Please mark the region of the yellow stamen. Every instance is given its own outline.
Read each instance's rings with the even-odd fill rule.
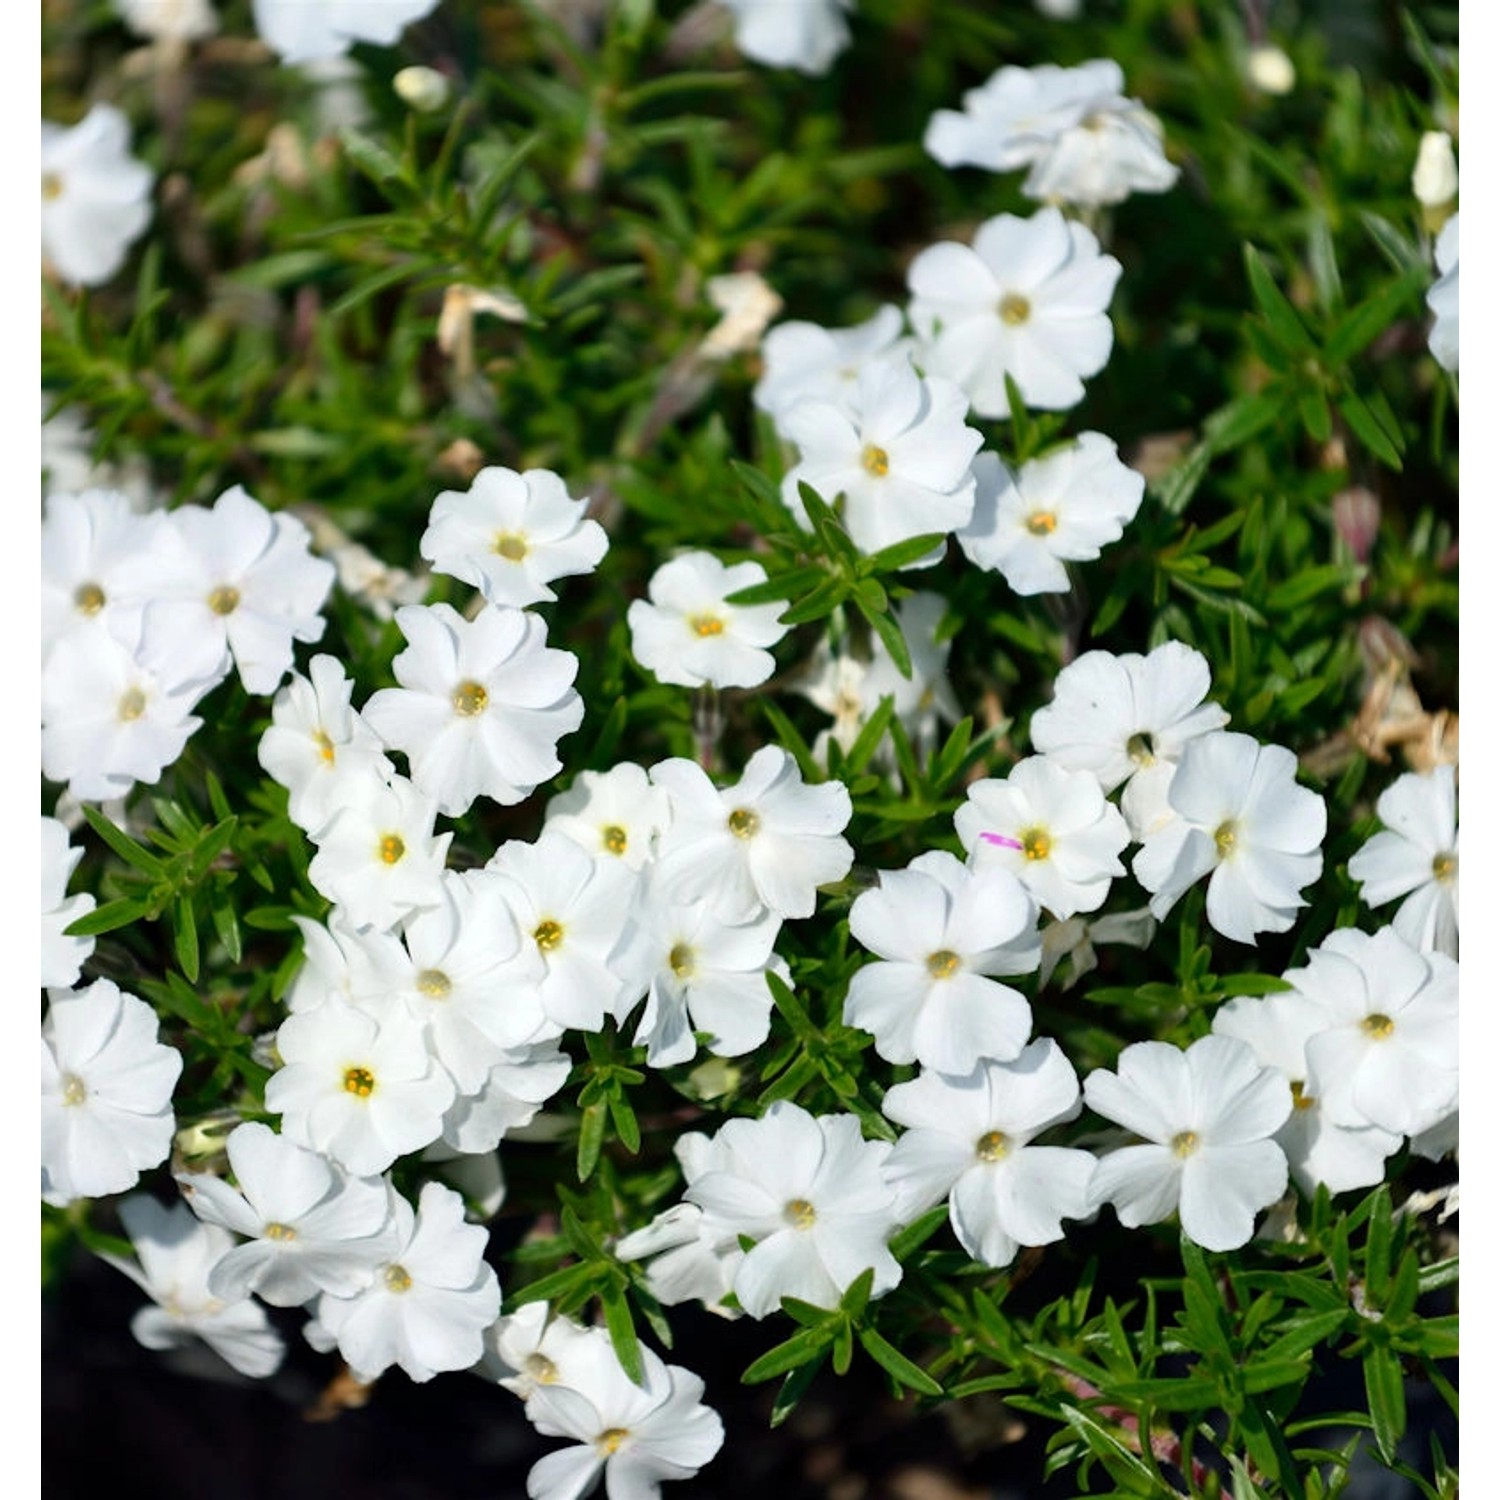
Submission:
[[[285,1243],[293,1241],[297,1238],[297,1232],[289,1226],[278,1222],[273,1222],[266,1225],[263,1232],[265,1238]]]
[[[626,852],[628,845],[628,837],[626,829],[619,825],[606,825],[601,831],[601,839],[604,849],[609,853],[616,856],[623,856]]]
[[[548,917],[538,924],[533,933],[534,940],[541,951],[546,952],[554,951],[562,942],[565,930],[560,923]]]
[[[1434,878],[1440,882],[1448,883],[1456,876],[1458,868],[1458,857],[1454,854],[1447,852],[1436,855],[1433,859],[1431,868]]]
[[[1200,1138],[1196,1132],[1189,1130],[1178,1133],[1172,1138],[1171,1148],[1175,1154],[1184,1159],[1192,1155],[1200,1148]]]
[[[791,1200],[785,1205],[783,1215],[786,1221],[798,1230],[809,1230],[816,1221],[816,1212],[813,1205],[806,1200],[798,1198]]]
[[[861,462],[866,471],[875,477],[883,477],[888,474],[890,466],[889,455],[885,450],[873,444],[866,444],[861,456]]]
[[[1295,1110],[1308,1110],[1313,1108],[1317,1102],[1314,1097],[1305,1093],[1305,1083],[1300,1080],[1293,1080],[1290,1086]]]
[[[1039,537],[1047,536],[1055,532],[1058,522],[1056,513],[1052,511],[1038,511],[1033,513],[1027,518],[1025,525],[1028,532],[1033,535]]]
[[[709,614],[700,614],[689,617],[688,624],[695,634],[701,638],[717,637],[723,633],[725,627],[723,620],[716,616]]]
[[[525,558],[529,549],[526,538],[522,535],[514,533],[498,533],[492,546],[494,552],[509,561],[518,562]]]
[[[79,585],[74,595],[74,604],[78,611],[87,616],[96,615],[104,606],[106,602],[105,594],[98,584],[90,582]]]
[[[936,979],[949,979],[958,969],[961,961],[958,955],[950,950],[939,950],[929,955],[926,964],[929,973]]]
[[[1049,858],[1052,846],[1050,835],[1044,828],[1033,828],[1022,832],[1021,837],[1023,854],[1028,861],[1042,861]]]
[[[1395,1030],[1395,1022],[1388,1016],[1381,1013],[1373,1013],[1362,1020],[1360,1024],[1363,1031],[1374,1040],[1381,1041],[1389,1038]]]
[[[229,585],[218,586],[208,595],[207,602],[212,611],[221,616],[227,616],[235,611],[241,602],[241,596],[237,589]]]
[[[1126,749],[1128,757],[1140,767],[1149,767],[1155,764],[1155,751],[1154,742],[1150,733],[1140,732],[1131,736],[1127,742]]]
[[[465,680],[454,689],[451,696],[451,701],[456,714],[465,717],[472,717],[484,712],[488,704],[488,694],[484,685],[472,680]]]
[[[141,717],[147,706],[146,695],[137,687],[130,687],[120,698],[117,709],[118,718],[123,722],[131,722]]]
[[[76,1106],[82,1104],[87,1096],[87,1089],[82,1079],[75,1074],[69,1073],[62,1076],[62,1102],[68,1106]]]
[[[41,196],[44,201],[54,201],[62,195],[64,187],[62,178],[54,172],[43,172],[41,176]]]
[[[539,1352],[533,1352],[525,1357],[523,1364],[524,1371],[538,1384],[552,1384],[558,1380],[558,1371],[554,1361]]]
[[[601,1433],[595,1440],[595,1445],[598,1450],[605,1455],[613,1455],[630,1435],[629,1430],[620,1428],[610,1428]]]
[[[313,732],[312,737],[321,759],[325,765],[333,765],[335,761],[335,747],[330,737],[321,728]]]
[[[686,943],[678,943],[671,950],[669,957],[669,965],[674,975],[680,978],[690,977],[696,970],[694,949]]]
[[[400,861],[405,855],[406,847],[403,840],[399,834],[389,833],[382,837],[378,846],[378,853],[380,860],[388,866],[392,866]]]
[[[1003,1132],[991,1131],[982,1136],[976,1144],[975,1151],[976,1157],[982,1161],[993,1162],[1001,1160],[1009,1153],[1010,1145],[1008,1138]]]
[[[403,1293],[409,1290],[413,1284],[411,1275],[401,1266],[397,1264],[391,1264],[384,1270],[384,1283],[387,1289],[394,1293]]]
[[[1221,859],[1229,857],[1235,849],[1237,841],[1237,826],[1232,820],[1225,820],[1216,830],[1213,837],[1218,854]]]
[[[353,1066],[345,1070],[343,1086],[346,1091],[362,1099],[367,1098],[374,1092],[376,1082],[374,1074],[369,1070],[361,1066]]]
[[[730,813],[726,824],[735,837],[748,840],[759,831],[760,821],[757,813],[747,808],[739,808]]]
[[[437,999],[446,998],[451,991],[451,982],[444,972],[436,970],[424,970],[416,977],[415,986],[419,992],[431,998]]]
[[[1002,321],[1010,326],[1019,326],[1026,323],[1031,315],[1031,304],[1026,297],[1016,293],[1007,293],[1002,298],[999,305],[999,315]]]

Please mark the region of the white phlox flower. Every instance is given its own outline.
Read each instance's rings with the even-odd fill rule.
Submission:
[[[852,977],[843,1010],[843,1023],[872,1032],[878,1055],[894,1063],[913,1062],[948,1073],[967,1074],[981,1058],[1016,1058],[1030,1035],[1033,1015],[1023,994],[989,976],[1035,970],[1040,954],[1034,901],[1016,877],[1002,868],[970,869],[949,852],[933,850],[918,857],[904,870],[881,872],[878,887],[862,892],[849,911],[850,934],[882,961],[862,966]]]
[[[572,1062],[554,1039],[507,1050],[489,1070],[477,1088],[456,1098],[443,1120],[443,1142],[469,1156],[493,1151],[506,1134],[530,1124],[541,1107],[564,1086],[572,1069]]]
[[[367,1384],[392,1365],[398,1365],[413,1381],[426,1382],[439,1372],[469,1368],[482,1357],[485,1331],[497,1318],[501,1299],[496,1273],[483,1259],[489,1233],[481,1226],[465,1224],[463,1197],[440,1183],[429,1181],[423,1185],[416,1209],[391,1189],[392,1231],[387,1247],[388,1259],[375,1267],[372,1282],[351,1297],[321,1296],[316,1315],[358,1380]]]
[[[1107,309],[1123,266],[1116,258],[1102,253],[1094,233],[1049,206],[1026,219],[1004,214],[983,223],[971,247],[947,241],[922,250],[909,267],[910,318],[919,339],[917,361],[928,375],[954,380],[967,393],[973,412],[982,417],[1003,417],[1009,409],[1004,377],[1012,376],[1027,407],[1065,411],[1084,398],[1083,379],[1098,373],[1108,360],[1114,336]]]
[[[487,605],[469,622],[448,604],[402,607],[394,618],[409,643],[391,664],[400,687],[377,691],[364,706],[364,718],[387,745],[408,755],[413,780],[448,816],[461,816],[479,795],[509,806],[521,801],[562,769],[556,742],[580,726],[585,706],[573,686],[579,662],[571,653],[546,647],[546,624],[535,614],[501,605]]]
[[[1115,443],[1101,433],[1084,432],[1073,443],[1024,464],[1014,476],[994,453],[981,454],[975,462],[976,490],[973,518],[956,537],[964,553],[976,566],[1001,573],[1014,591],[1022,595],[1067,591],[1071,586],[1064,563],[1097,559],[1103,547],[1120,539],[1125,526],[1134,519],[1144,494],[1144,477],[1120,461]]]
[[[1205,911],[1217,933],[1250,944],[1259,931],[1288,931],[1298,909],[1307,904],[1299,892],[1322,874],[1321,845],[1328,822],[1323,798],[1296,783],[1297,757],[1285,747],[1259,744],[1252,736],[1216,730],[1187,743],[1166,795],[1177,817],[1149,835],[1132,863],[1135,876],[1152,896],[1150,911],[1161,920],[1190,886],[1211,871]]]
[[[1392,922],[1394,929],[1416,947],[1458,957],[1459,842],[1456,797],[1456,767],[1439,765],[1427,773],[1405,773],[1381,793],[1375,808],[1385,828],[1371,837],[1349,861],[1348,874],[1361,883],[1361,898],[1370,906],[1380,906],[1405,896]]]
[[[847,46],[850,34],[844,15],[854,9],[855,0],[720,0],[735,17],[735,44],[747,57],[770,66],[790,68],[808,75],[826,74],[836,56]]]
[[[238,485],[222,494],[211,508],[187,505],[166,515],[183,544],[169,570],[154,558],[134,558],[128,570],[128,585],[139,592],[154,588],[154,597],[170,603],[175,629],[185,637],[211,639],[233,660],[247,693],[272,694],[293,664],[293,642],[317,642],[326,627],[320,612],[335,581],[334,565],[311,554],[309,528],[293,514],[270,512]]]
[[[223,658],[214,640],[182,638],[161,606],[149,606],[126,639],[113,632],[73,632],[56,643],[49,657],[41,688],[41,759],[43,776],[67,784],[70,794],[82,801],[102,801],[123,797],[137,782],[155,784],[203,722],[190,711],[221,678]]]
[[[767,910],[748,922],[731,925],[717,918],[706,902],[669,899],[648,882],[639,899],[628,948],[620,960],[646,988],[646,1002],[637,1025],[633,1043],[648,1046],[647,1064],[664,1068],[692,1060],[698,1050],[694,1032],[709,1032],[708,1051],[717,1056],[739,1056],[759,1046],[769,1036],[772,997],[765,978],[768,969],[790,984],[788,964],[772,952],[783,919]]]
[[[131,1320],[131,1332],[145,1348],[165,1351],[199,1339],[235,1369],[256,1379],[275,1373],[284,1355],[284,1344],[268,1320],[265,1309],[250,1298],[227,1302],[213,1295],[208,1284],[211,1268],[236,1244],[232,1235],[218,1226],[200,1222],[182,1202],[166,1208],[142,1193],[127,1198],[118,1206],[122,1224],[133,1245],[138,1262],[102,1252],[100,1257],[127,1277],[152,1299],[152,1305],[140,1309]]]
[[[116,6],[130,28],[139,35],[155,40],[184,42],[198,40],[214,33],[217,28],[217,18],[209,0],[116,0]]]
[[[1151,809],[1166,796],[1166,785],[1187,741],[1226,725],[1229,715],[1216,704],[1203,702],[1210,687],[1210,671],[1204,656],[1181,642],[1167,641],[1144,656],[1091,650],[1070,663],[1056,678],[1053,701],[1035,712],[1029,729],[1035,749],[1066,769],[1092,771],[1106,794],[1125,784],[1121,807],[1136,839],[1145,838]]]
[[[253,16],[259,36],[287,64],[299,64],[343,57],[354,42],[394,45],[408,24],[429,15],[439,0],[253,0]]]
[[[1136,192],[1159,193],[1174,187],[1181,173],[1164,155],[1161,121],[1136,100],[1116,99],[1091,111],[1079,125],[1063,133],[1052,149],[1034,163],[1021,190],[1032,199],[1090,207],[1117,204]]]
[[[868,362],[898,353],[904,324],[899,308],[885,303],[868,319],[852,327],[831,329],[806,321],[786,321],[768,331],[761,346],[764,370],[751,395],[756,407],[770,415],[780,436],[788,437],[782,419],[804,399],[817,399],[849,410],[858,393],[860,371]]]
[[[814,1117],[789,1100],[776,1100],[759,1120],[739,1118],[728,1121],[712,1139],[713,1158],[685,1189],[685,1197],[703,1210],[705,1230],[717,1245],[737,1244],[741,1234],[756,1240],[735,1275],[734,1292],[745,1313],[757,1319],[774,1312],[787,1295],[820,1307],[831,1307],[862,1272],[874,1269],[872,1295],[879,1297],[899,1283],[902,1270],[885,1243],[899,1224],[883,1168],[892,1146],[888,1142],[863,1140],[858,1119],[850,1114]]]
[[[399,984],[403,973],[403,955],[399,941],[392,933],[351,925],[346,909],[334,907],[324,925],[298,914],[290,918],[302,935],[304,962],[285,994],[285,1005],[291,1015],[318,1007],[332,994],[349,1002],[387,994]]]
[[[1294,1108],[1274,1137],[1286,1154],[1292,1176],[1303,1192],[1311,1196],[1321,1182],[1333,1193],[1376,1186],[1385,1178],[1385,1160],[1401,1147],[1401,1135],[1373,1125],[1340,1125],[1329,1119],[1321,1101],[1307,1087],[1306,1042],[1327,1023],[1324,1014],[1295,993],[1282,992],[1262,998],[1239,997],[1224,1004],[1214,1014],[1212,1026],[1214,1033],[1234,1037],[1248,1044],[1261,1064],[1278,1069],[1289,1081]]]
[[[1209,1035],[1183,1049],[1150,1040],[1125,1047],[1113,1072],[1096,1068],[1083,1082],[1087,1106],[1149,1142],[1115,1150],[1099,1160],[1090,1190],[1095,1206],[1113,1202],[1122,1225],[1131,1228],[1159,1222],[1177,1210],[1184,1234],[1209,1250],[1230,1250],[1246,1244],[1252,1237],[1256,1212],[1274,1203],[1286,1189],[1289,1171],[1285,1154],[1273,1138],[1293,1109],[1288,1079],[1278,1069],[1261,1067],[1248,1045],[1231,1036]]]
[[[330,995],[320,1007],[287,1017],[277,1032],[276,1046],[284,1064],[265,1085],[265,1107],[281,1115],[284,1137],[327,1156],[356,1175],[369,1176],[387,1169],[397,1157],[423,1148],[441,1135],[443,1116],[455,1098],[455,1085],[446,1070],[436,1065],[425,1044],[422,1023],[398,1006],[385,1006],[378,1015]]]
[[[1459,363],[1459,214],[1455,212],[1439,234],[1433,251],[1439,277],[1426,295],[1427,306],[1434,316],[1434,322],[1429,334],[1429,347],[1434,357],[1443,368],[1456,373]]]
[[[804,481],[831,505],[843,495],[843,519],[855,544],[868,554],[927,533],[955,531],[968,523],[974,511],[975,481],[971,464],[983,441],[982,433],[966,425],[967,397],[950,379],[920,377],[906,358],[882,358],[862,365],[854,392],[840,404],[808,395],[784,412],[779,426],[800,449],[799,461],[782,480],[782,499],[804,530],[812,528],[797,486]],[[908,566],[926,566],[941,559],[942,546]]]
[[[70,844],[67,828],[55,818],[42,816],[40,832],[41,849],[40,986],[66,989],[77,982],[84,964],[92,956],[96,941],[94,937],[67,936],[64,929],[96,907],[96,898],[89,892],[80,892],[70,897],[66,895],[67,882],[85,851]]]
[[[483,1334],[483,1355],[475,1371],[524,1399],[539,1385],[564,1384],[574,1387],[587,1379],[586,1371],[611,1347],[606,1329],[583,1326],[563,1315],[553,1314],[545,1301],[523,1304],[513,1314],[496,1319]]]
[[[309,880],[323,896],[345,908],[348,921],[355,926],[371,924],[386,930],[423,909],[438,905],[442,898],[441,876],[452,833],[434,834],[437,805],[406,779],[398,776],[386,781],[372,773],[347,777],[341,785],[340,800],[330,819],[312,836],[318,850],[308,865]]]
[[[83,990],[49,989],[48,1008],[41,1030],[41,1195],[44,1201],[60,1208],[79,1198],[98,1197],[132,1188],[142,1171],[156,1166],[169,1155],[175,1124],[170,1097],[183,1067],[181,1054],[159,1041],[156,1012],[144,1001],[120,990],[112,981],[102,978]]]
[[[606,772],[581,771],[567,791],[552,798],[546,809],[546,826],[569,837],[594,856],[617,858],[633,871],[641,871],[654,857],[657,837],[670,821],[670,803],[665,792],[651,785],[646,769],[634,763],[621,763]]]
[[[1011,1061],[984,1060],[964,1076],[925,1071],[916,1079],[890,1088],[881,1109],[892,1120],[908,1128],[895,1145],[885,1166],[886,1177],[903,1195],[909,1212],[917,1213],[947,1198],[953,1231],[971,1257],[995,1268],[1010,1265],[1020,1247],[1051,1243],[1063,1237],[1062,1218],[1085,1218],[1094,1210],[1089,1190],[1096,1159],[1086,1150],[1029,1144],[1050,1126],[1076,1118],[1081,1109],[1078,1081],[1072,1066],[1054,1041],[1044,1038],[1030,1043]]]
[[[573,1500],[592,1491],[602,1474],[612,1500],[658,1500],[661,1481],[692,1478],[721,1449],[724,1433],[719,1414],[702,1403],[703,1380],[683,1367],[665,1365],[650,1349],[642,1347],[643,1377],[640,1386],[629,1380],[610,1350],[608,1363],[602,1355],[589,1361],[588,1378],[580,1388],[558,1383],[536,1384],[527,1400],[526,1415],[543,1435],[572,1439],[575,1445],[554,1451],[538,1461],[528,1473],[527,1494],[530,1500]]]
[[[1042,926],[1039,982],[1044,988],[1065,958],[1070,970],[1060,986],[1065,990],[1073,988],[1083,977],[1097,968],[1096,945],[1118,944],[1144,951],[1149,945],[1159,925],[1147,907],[1116,913],[1092,920],[1076,917],[1054,920]]]
[[[697,763],[681,758],[661,762],[650,770],[653,782],[667,791],[672,801],[672,824],[662,836],[659,855],[659,890],[670,899],[705,900],[725,922],[750,921],[763,907],[786,919],[812,916],[819,886],[842,880],[853,864],[853,849],[841,835],[853,812],[848,790],[841,782],[804,783],[794,757],[778,746],[765,746],[753,754],[736,786],[719,790]]]
[[[1374,1125],[1402,1135],[1418,1135],[1452,1113],[1458,1102],[1458,963],[1441,953],[1420,953],[1392,927],[1370,935],[1351,928],[1338,929],[1308,955],[1307,966],[1284,974],[1300,999],[1316,1013],[1320,1027],[1306,1042],[1307,1087],[1333,1122],[1349,1126]]]
[[[595,859],[564,834],[545,829],[534,844],[513,840],[501,846],[488,865],[502,885],[520,934],[522,952],[540,962],[539,978],[510,980],[505,1003],[535,1016],[536,1027],[526,1040],[543,1041],[571,1028],[597,1032],[608,1015],[620,1020],[644,992],[621,959],[637,878],[621,861]]]
[[[209,1173],[179,1173],[176,1180],[197,1216],[247,1238],[215,1263],[208,1278],[211,1293],[229,1303],[254,1293],[273,1306],[298,1306],[322,1292],[348,1297],[370,1283],[376,1266],[385,1262],[390,1241],[391,1211],[387,1185],[382,1179],[351,1177],[323,1155],[303,1148],[256,1121],[237,1126],[227,1140],[228,1161],[238,1188]]]
[[[562,478],[548,470],[532,470],[521,473],[502,467],[487,467],[477,472],[468,491],[444,491],[437,496],[419,546],[420,555],[437,570],[479,589],[490,603],[520,606],[557,599],[549,584],[559,578],[592,573],[608,550],[608,538],[599,523],[586,517],[587,500],[570,498]]]
[[[288,813],[294,823],[310,833],[321,829],[336,811],[346,776],[375,776],[384,781],[394,773],[379,738],[351,704],[353,683],[337,658],[321,654],[311,658],[307,679],[296,673],[277,692],[272,707],[272,721],[258,742],[257,759],[266,772],[289,791]]]
[[[731,605],[726,596],[768,580],[763,566],[752,561],[726,566],[710,553],[694,552],[679,555],[658,568],[648,583],[648,600],[633,600],[627,612],[633,656],[662,682],[683,686],[754,687],[771,677],[776,664],[770,650],[787,632],[779,620],[785,604]]]
[[[110,280],[123,266],[128,250],[149,223],[154,175],[149,167],[129,154],[131,128],[125,116],[110,104],[94,104],[82,121],[68,128],[45,120],[41,121],[41,248],[43,261],[64,281],[81,286],[98,286]]]
[[[1118,856],[1131,839],[1120,811],[1107,801],[1092,773],[1068,770],[1039,755],[1018,761],[1005,779],[987,778],[969,785],[965,803],[955,812],[955,829],[974,867],[997,867],[1013,874],[1040,905],[1059,919],[1097,910],[1107,898],[1113,877],[1127,873]]]

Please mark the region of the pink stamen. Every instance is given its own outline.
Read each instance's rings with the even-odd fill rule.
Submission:
[[[1024,848],[1022,841],[1006,835],[986,831],[980,833],[980,838],[987,843],[1019,850]]]

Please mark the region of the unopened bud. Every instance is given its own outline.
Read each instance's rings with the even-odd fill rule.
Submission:
[[[1423,133],[1411,181],[1413,192],[1419,203],[1427,208],[1441,208],[1452,202],[1458,194],[1458,171],[1451,140],[1446,132],[1436,130]]]
[[[1247,74],[1252,85],[1263,93],[1279,96],[1290,92],[1296,83],[1295,67],[1286,53],[1278,47],[1267,44],[1251,48],[1247,58]]]
[[[399,98],[413,110],[426,113],[438,110],[448,103],[452,90],[448,78],[437,70],[424,66],[408,66],[397,72],[393,80],[393,87]]]
[[[1332,502],[1332,516],[1337,535],[1348,547],[1356,562],[1363,564],[1368,561],[1379,530],[1380,520],[1380,506],[1377,496],[1367,488],[1357,486],[1345,490],[1336,495]]]

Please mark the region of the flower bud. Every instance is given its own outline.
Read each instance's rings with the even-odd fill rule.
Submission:
[[[1355,486],[1341,492],[1334,497],[1332,503],[1332,515],[1336,533],[1349,549],[1356,562],[1363,563],[1368,561],[1380,528],[1380,505],[1377,496],[1367,488]]]
[[[1411,181],[1413,192],[1419,203],[1426,208],[1441,208],[1452,202],[1458,193],[1458,171],[1450,137],[1445,131],[1435,130],[1423,133]]]
[[[1266,44],[1251,48],[1247,58],[1247,75],[1252,85],[1263,93],[1279,96],[1289,93],[1295,85],[1296,75],[1292,61],[1281,48]]]
[[[437,70],[423,66],[408,66],[397,72],[393,80],[393,87],[398,97],[413,110],[425,113],[436,111],[448,103],[452,90],[448,78]]]

